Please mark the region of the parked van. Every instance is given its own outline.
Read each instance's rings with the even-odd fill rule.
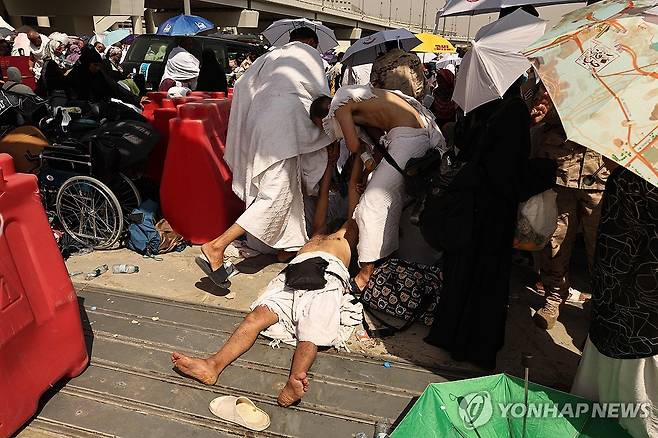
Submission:
[[[161,80],[169,54],[179,43],[184,38],[190,38],[194,44],[193,54],[199,59],[203,50],[210,49],[214,52],[220,65],[230,74],[229,65],[229,60],[234,59],[239,61],[247,57],[249,53],[254,52],[258,55],[264,53],[265,49],[262,45],[246,41],[239,37],[229,36],[197,36],[183,37],[149,34],[137,36],[131,45],[122,64],[124,72],[144,74],[146,81],[146,89],[151,90],[157,90]]]

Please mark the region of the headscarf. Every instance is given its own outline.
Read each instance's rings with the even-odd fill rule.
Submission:
[[[71,43],[68,48],[67,51],[66,61],[71,65],[76,63],[80,57],[81,53],[81,49],[77,43]]]
[[[22,83],[22,75],[20,71],[17,67],[11,66],[7,68],[7,74],[8,80],[19,84]]]
[[[187,83],[195,85],[196,80],[200,71],[200,64],[198,59],[190,53],[181,47],[176,47],[171,52],[167,60],[164,73],[161,80],[169,79],[173,80],[179,84]]]
[[[116,62],[112,60],[112,56],[118,55],[122,54],[122,49],[118,47],[114,46],[110,46],[107,50],[106,54],[106,58],[110,63],[113,69],[120,72],[124,72],[119,62]]]
[[[55,32],[58,34],[56,38],[51,38],[48,42],[43,52],[43,61],[49,61],[47,60],[53,61],[61,68],[66,68],[66,63],[63,54],[58,55],[54,52],[62,46],[68,44],[68,37],[64,34],[60,34],[59,32]]]
[[[434,92],[435,99],[432,105],[432,110],[436,116],[438,123],[441,125],[445,123],[455,121],[456,117],[456,106],[452,99],[452,95],[454,91],[455,81],[455,76],[449,69],[441,69],[437,71],[437,86]]]

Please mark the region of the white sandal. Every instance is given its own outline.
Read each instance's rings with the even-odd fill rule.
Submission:
[[[238,424],[248,429],[256,431],[262,431],[266,429],[270,426],[270,417],[266,412],[255,406],[253,402],[246,397],[222,396],[212,400],[209,407],[210,411],[216,416],[224,420]]]

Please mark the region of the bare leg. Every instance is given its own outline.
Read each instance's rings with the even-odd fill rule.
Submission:
[[[375,265],[374,262],[363,262],[365,263],[360,263],[361,267],[359,273],[355,276],[354,280],[360,290],[363,290],[366,286],[374,270]]]
[[[174,367],[184,374],[208,385],[214,385],[222,371],[231,363],[251,348],[260,332],[279,321],[277,315],[265,306],[259,306],[250,312],[217,353],[205,359],[188,357],[177,352],[173,353],[171,359]]]
[[[289,378],[287,384],[281,391],[277,400],[278,404],[283,407],[288,407],[301,399],[309,388],[307,373],[316,358],[317,352],[317,346],[311,342],[305,341],[299,341],[293,357]]]
[[[235,223],[221,235],[212,241],[203,244],[201,248],[203,252],[209,260],[212,269],[215,270],[221,267],[224,261],[224,253],[229,244],[238,238],[245,234],[245,230],[239,225]]]

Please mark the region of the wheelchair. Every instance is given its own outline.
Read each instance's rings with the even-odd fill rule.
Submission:
[[[69,122],[66,127],[66,135],[56,135],[50,138],[51,143],[42,150],[38,157],[38,165],[37,175],[43,202],[49,217],[56,218],[68,235],[75,241],[83,246],[101,250],[114,248],[127,231],[127,216],[140,205],[142,200],[138,189],[129,177],[117,170],[117,166],[110,165],[97,146],[93,134],[101,128],[101,124],[93,120],[80,118]]]

